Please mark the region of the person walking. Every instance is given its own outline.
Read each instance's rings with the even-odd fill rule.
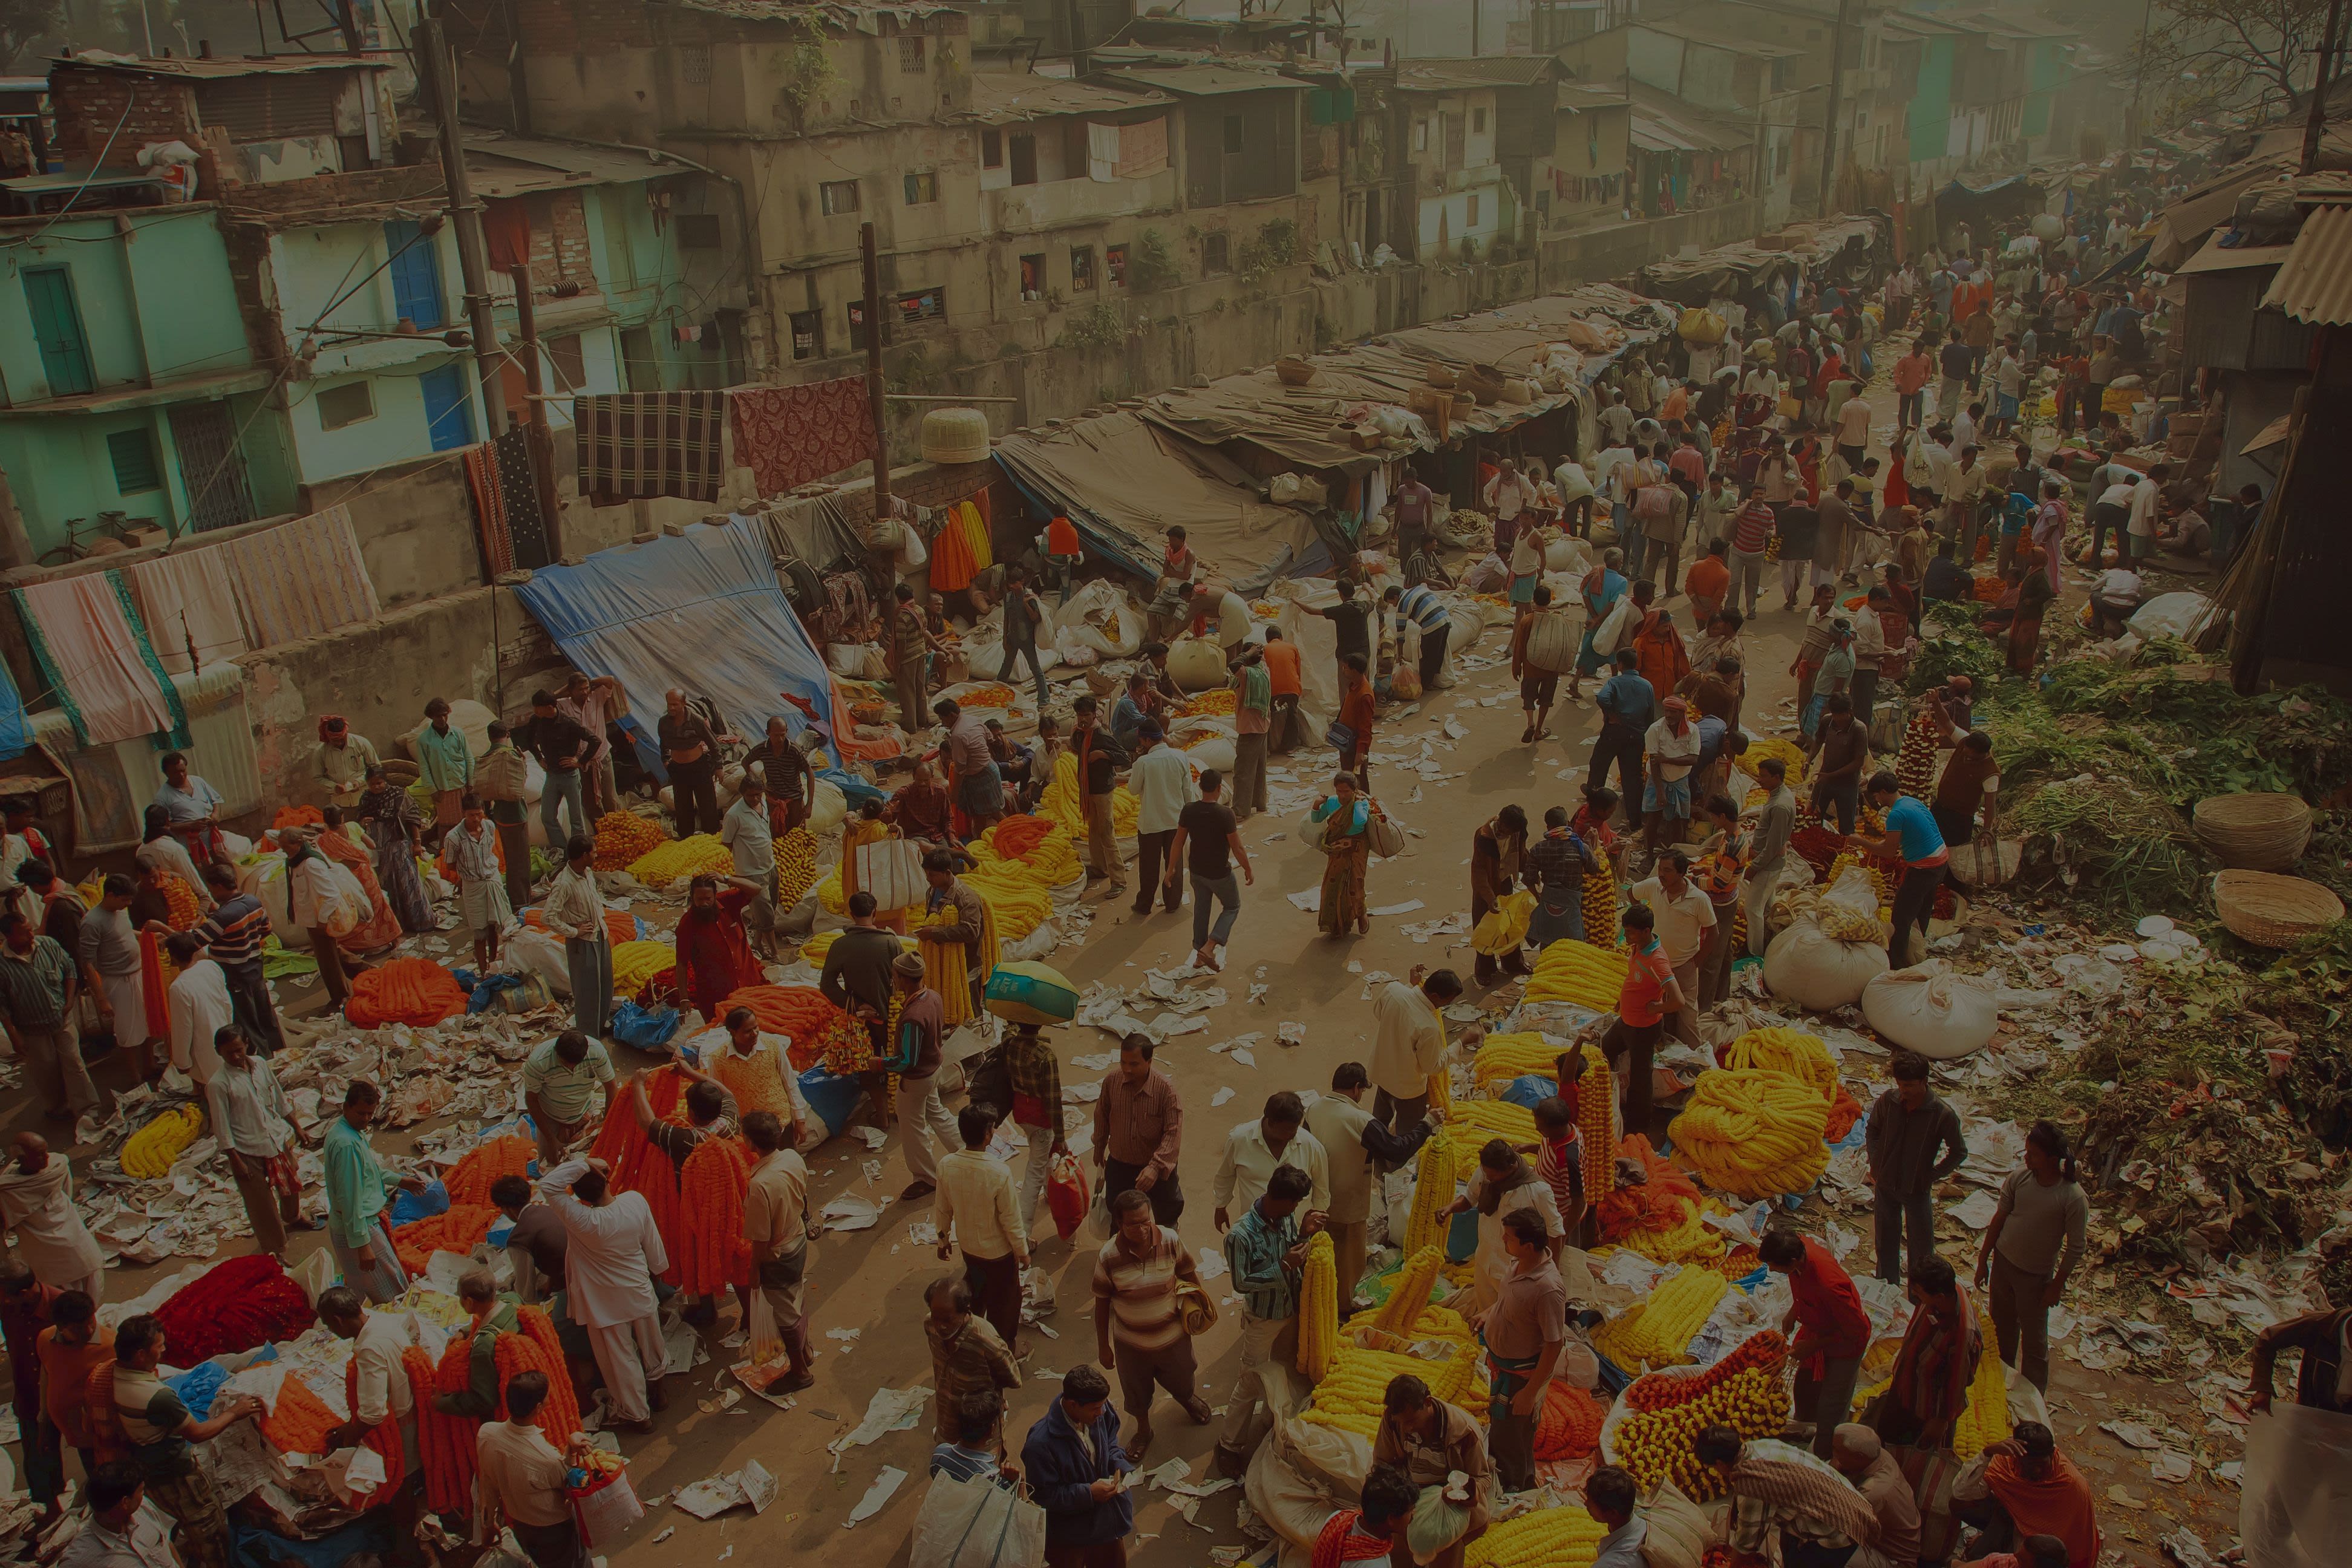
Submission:
[[[1023,1447],[1022,1462],[1030,1489],[1045,1512],[1045,1568],[1126,1568],[1128,1537],[1133,1531],[1133,1500],[1124,1479],[1136,1466],[1118,1443],[1118,1414],[1110,1402],[1108,1381],[1100,1370],[1083,1363],[1064,1374],[1059,1396],[1030,1430]]]
[[[1231,677],[1230,689],[1235,693],[1235,757],[1232,808],[1239,821],[1267,809],[1266,754],[1273,717],[1274,691],[1263,646],[1253,645],[1245,648]]]
[[[539,1046],[526,1058],[520,1078],[525,1110],[530,1121],[541,1163],[551,1168],[588,1130],[590,1106],[602,1089],[599,1122],[613,1108],[616,1092],[616,1073],[605,1046],[573,1028]]]
[[[1036,645],[1039,629],[1046,616],[1038,595],[1029,584],[1026,570],[1017,564],[1008,567],[1003,602],[1002,630],[1003,659],[995,679],[1000,682],[1010,682],[1013,678],[1016,659],[1026,659],[1034,683],[1037,709],[1042,714],[1048,706],[1049,695]]]
[[[71,955],[53,939],[39,932],[24,913],[13,909],[0,916],[0,1021],[19,1061],[25,1063],[34,1094],[47,1121],[69,1126],[100,1105],[100,1098],[81,1053],[79,1026],[80,985]]]
[[[1024,1219],[1010,1168],[989,1149],[998,1120],[986,1106],[967,1104],[957,1115],[961,1148],[940,1160],[932,1215],[942,1261],[961,1254],[971,1296],[1011,1352],[1018,1357],[1022,1278],[1029,1267],[1028,1225]]]
[[[565,846],[565,863],[551,882],[541,912],[547,931],[564,941],[575,1030],[590,1040],[607,1038],[614,990],[612,950],[604,907],[593,873],[594,838],[583,833],[574,835]]]
[[[1738,601],[1747,620],[1754,620],[1766,572],[1768,545],[1778,526],[1776,510],[1766,500],[1763,484],[1749,484],[1742,505],[1730,520],[1730,566],[1733,577],[1724,601],[1727,604]]]
[[[1066,1105],[1058,1057],[1035,1024],[1015,1023],[998,1049],[1012,1095],[1011,1118],[1027,1140],[1027,1154],[1022,1184],[1021,1216],[1024,1234],[1033,1226],[1052,1162],[1067,1152],[1064,1125]]]
[[[460,795],[460,816],[442,836],[442,857],[458,888],[460,919],[471,935],[477,968],[487,972],[498,962],[503,931],[515,917],[499,861],[499,839],[481,797],[468,789]]]
[[[1071,746],[1087,831],[1087,873],[1089,883],[1108,880],[1112,896],[1126,890],[1123,862],[1117,845],[1114,809],[1117,773],[1125,756],[1111,736],[1097,725],[1098,708],[1095,697],[1083,694],[1073,702],[1074,726]]]
[[[1796,1370],[1791,1419],[1813,1426],[1812,1449],[1821,1458],[1830,1458],[1833,1433],[1845,1419],[1871,1331],[1869,1317],[1850,1276],[1823,1245],[1792,1230],[1773,1230],[1761,1242],[1758,1254],[1769,1269],[1788,1279],[1793,1300],[1779,1329],[1789,1341]]]
[[[1329,1193],[1327,1228],[1333,1237],[1339,1303],[1344,1318],[1366,1263],[1369,1217],[1375,1172],[1395,1170],[1412,1159],[1441,1121],[1430,1113],[1399,1135],[1361,1104],[1370,1086],[1370,1076],[1361,1062],[1347,1061],[1334,1070],[1330,1091],[1307,1109],[1304,1130],[1324,1148]]]
[[[1749,858],[1739,898],[1748,921],[1747,944],[1749,955],[1761,958],[1768,942],[1769,904],[1778,888],[1796,820],[1796,800],[1786,783],[1786,764],[1778,757],[1766,757],[1758,763],[1757,777],[1768,795],[1749,842]]]
[[[1133,909],[1137,915],[1150,915],[1156,894],[1170,913],[1181,908],[1182,890],[1174,875],[1162,876],[1163,866],[1171,874],[1178,867],[1172,850],[1182,812],[1196,797],[1191,769],[1181,752],[1166,745],[1160,723],[1147,720],[1137,730],[1139,752],[1129,771],[1129,785],[1139,799],[1137,831],[1138,894]]]
[[[495,826],[502,855],[507,897],[511,909],[518,911],[530,904],[534,882],[526,813],[525,792],[528,786],[528,759],[511,740],[509,726],[495,721],[487,728],[488,748],[475,766],[474,792],[486,803],[487,814]]]
[[[288,1232],[320,1228],[302,1215],[300,1183],[296,1163],[299,1136],[293,1107],[268,1059],[255,1056],[246,1033],[233,1023],[218,1030],[214,1041],[220,1066],[204,1089],[213,1133],[227,1157],[233,1179],[259,1249],[285,1260]]]
[[[541,1175],[540,1192],[565,1229],[567,1314],[585,1330],[612,1401],[614,1425],[640,1435],[653,1430],[652,1414],[667,1405],[661,1384],[667,1372],[667,1350],[658,1318],[655,1278],[668,1271],[669,1258],[648,1203],[638,1192],[612,1193],[608,1171],[602,1161],[572,1159]]]
[[[435,814],[426,843],[435,845],[460,818],[463,799],[472,784],[475,764],[466,732],[451,724],[449,702],[437,696],[426,703],[425,713],[427,722],[416,731],[414,740],[420,777],[435,795]]]
[[[1119,1047],[1118,1072],[1104,1079],[1096,1105],[1093,1130],[1099,1193],[1107,1207],[1127,1191],[1140,1191],[1149,1198],[1156,1223],[1173,1227],[1185,1207],[1177,1169],[1181,1145],[1183,1114],[1180,1092],[1171,1079],[1152,1064],[1157,1044],[1150,1034],[1138,1031],[1124,1036]]]
[[[517,742],[539,761],[543,771],[540,813],[544,839],[551,847],[566,841],[562,811],[571,812],[571,835],[593,835],[593,821],[587,816],[582,772],[595,751],[595,739],[578,721],[560,712],[554,692],[541,688],[531,695],[532,716],[515,731]],[[679,697],[676,709],[683,707],[682,693]]]
[[[1535,1480],[1534,1432],[1564,1343],[1567,1299],[1544,1216],[1534,1207],[1518,1206],[1501,1215],[1501,1233],[1512,1269],[1496,1286],[1492,1300],[1476,1322],[1490,1373],[1489,1440],[1497,1478],[1505,1489],[1515,1492],[1531,1489]]]
[[[1222,969],[1219,953],[1225,945],[1239,914],[1242,884],[1254,885],[1254,870],[1239,832],[1236,814],[1221,800],[1223,780],[1215,769],[1202,769],[1198,781],[1199,797],[1181,806],[1167,853],[1166,885],[1172,894],[1181,870],[1189,871],[1194,904],[1192,962],[1196,967],[1215,971]],[[1213,922],[1209,912],[1213,899],[1220,908]]]
[[[323,1181],[329,1213],[329,1241],[344,1279],[377,1303],[390,1302],[404,1294],[409,1282],[391,1237],[388,1208],[394,1191],[423,1192],[425,1183],[415,1174],[394,1175],[385,1170],[373,1147],[367,1131],[380,1108],[381,1092],[372,1081],[355,1079],[346,1089],[341,1114],[329,1125],[322,1141]]]
[[[1212,1419],[1211,1405],[1197,1392],[1194,1350],[1185,1325],[1181,1289],[1206,1297],[1197,1263],[1173,1227],[1161,1226],[1154,1216],[1149,1194],[1130,1189],[1111,1201],[1109,1210],[1114,1235],[1098,1252],[1091,1281],[1098,1361],[1118,1374],[1120,1398],[1138,1423],[1126,1446],[1129,1458],[1139,1463],[1153,1443],[1151,1408],[1155,1387],[1167,1390],[1197,1426]]]
[[[1262,1193],[1225,1232],[1223,1248],[1234,1291],[1240,1299],[1240,1372],[1227,1402],[1226,1418],[1214,1451],[1214,1461],[1221,1474],[1240,1477],[1265,1426],[1257,1410],[1264,1390],[1262,1368],[1270,1362],[1289,1362],[1295,1354],[1299,1282],[1307,1241],[1324,1227],[1324,1215],[1309,1211],[1302,1223],[1297,1213],[1316,1187],[1314,1178],[1294,1164],[1274,1170]]]
[[[2006,1178],[1979,1252],[1974,1283],[1980,1292],[1989,1290],[2001,1362],[2016,1368],[2038,1389],[2047,1391],[2049,1373],[2048,1311],[2058,1305],[2086,1249],[2087,1204],[2066,1137],[2054,1121],[2038,1119],[2027,1132],[2023,1168]]]
[[[1888,1069],[1894,1085],[1880,1094],[1868,1113],[1865,1133],[1868,1185],[1872,1186],[1877,1275],[1890,1283],[1902,1283],[1905,1245],[1913,1268],[1935,1254],[1933,1186],[1957,1171],[1969,1156],[1958,1116],[1930,1087],[1930,1067],[1927,1058],[1908,1050],[1896,1050]]]
[[[1344,772],[1333,775],[1333,793],[1318,798],[1307,821],[1320,828],[1319,849],[1326,858],[1318,885],[1318,929],[1326,937],[1344,937],[1354,931],[1369,935],[1368,877],[1370,856],[1370,823],[1379,805],[1368,795],[1360,795],[1357,775]]]
[[[742,1120],[742,1132],[755,1157],[744,1195],[744,1235],[752,1250],[754,1280],[774,1321],[787,1358],[787,1375],[770,1386],[772,1393],[789,1394],[814,1385],[807,1326],[806,1281],[811,1230],[807,1193],[810,1173],[803,1158],[792,1145],[786,1123],[772,1110],[751,1110]]]
[[[940,1441],[953,1441],[961,1434],[962,1404],[976,1394],[998,1394],[1020,1386],[1023,1378],[1009,1343],[988,1320],[973,1313],[974,1295],[968,1279],[947,1275],[935,1279],[926,1288],[924,1333],[931,1358],[935,1399],[935,1431]],[[1001,1435],[990,1433],[990,1443],[1001,1442]]]
[[[955,1120],[945,1110],[937,1080],[943,1060],[945,1006],[940,993],[929,986],[927,961],[919,953],[900,952],[892,962],[892,979],[899,1006],[891,1063],[900,1079],[898,1092],[898,1120],[903,1152],[912,1180],[900,1195],[902,1201],[916,1201],[936,1191],[939,1158],[960,1144]]]

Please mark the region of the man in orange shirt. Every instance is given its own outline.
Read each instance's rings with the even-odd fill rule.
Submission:
[[[1655,584],[1646,580],[1636,583],[1632,590],[1634,606],[1641,617],[1632,646],[1637,656],[1639,672],[1661,696],[1675,693],[1690,671],[1689,657],[1682,637],[1666,610],[1653,607],[1656,593]]]
[[[1719,538],[1709,541],[1706,552],[1687,571],[1684,590],[1690,601],[1696,630],[1704,633],[1721,608],[1732,579],[1727,561],[1728,542]]]
[[[1264,659],[1272,686],[1273,719],[1269,749],[1274,754],[1287,755],[1296,745],[1298,708],[1303,690],[1299,649],[1269,626],[1265,637]]]

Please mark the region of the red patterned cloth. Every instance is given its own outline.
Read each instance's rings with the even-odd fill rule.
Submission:
[[[751,468],[762,496],[773,496],[871,459],[875,452],[875,434],[866,386],[863,376],[814,384],[735,389],[728,395],[738,464]]]

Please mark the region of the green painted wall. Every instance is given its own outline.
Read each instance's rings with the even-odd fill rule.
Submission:
[[[23,274],[27,268],[67,268],[99,389],[230,371],[252,364],[222,237],[208,204],[126,213],[129,233],[118,236],[112,215],[65,221],[47,227],[29,224],[0,236],[0,383],[11,405],[51,396],[33,333]]]
[[[1954,45],[1949,38],[1930,38],[1923,41],[1917,79],[1908,105],[1909,158],[1914,163],[1945,158],[1948,146]]]

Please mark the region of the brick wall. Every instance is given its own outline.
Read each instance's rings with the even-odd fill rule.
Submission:
[[[548,290],[565,281],[593,286],[595,280],[582,192],[559,191],[525,196],[530,232],[530,275],[536,288]]]
[[[51,90],[60,148],[69,158],[97,161],[111,136],[112,143],[102,163],[109,168],[136,168],[139,150],[152,143],[180,140],[200,149],[194,92],[188,84],[139,77],[118,71],[77,67],[62,62],[52,68]]]
[[[375,205],[440,201],[445,186],[436,153],[432,159],[405,166],[314,175],[304,179],[263,184],[242,184],[223,186],[220,198],[225,208],[235,216],[307,223],[332,223],[377,215],[353,210]]]

